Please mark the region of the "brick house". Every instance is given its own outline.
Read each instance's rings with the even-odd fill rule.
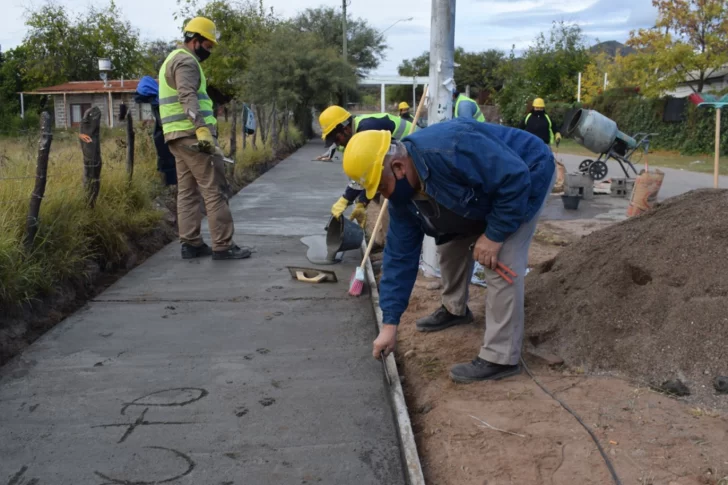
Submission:
[[[102,125],[112,127],[119,124],[118,120],[120,105],[124,102],[130,111],[134,120],[154,120],[150,104],[136,105],[134,97],[139,80],[113,80],[105,87],[103,81],[85,81],[69,82],[55,86],[37,89],[31,92],[21,93],[21,105],[23,95],[42,95],[51,96],[53,100],[56,128],[69,128],[78,126],[86,110],[94,106],[98,107],[102,114]]]

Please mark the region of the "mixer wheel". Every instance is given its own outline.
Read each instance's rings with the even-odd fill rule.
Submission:
[[[608,172],[608,168],[605,162],[599,161],[594,161],[588,168],[588,172],[590,176],[593,180],[597,181],[601,180],[605,178]]]
[[[585,159],[580,163],[579,167],[579,171],[583,173],[588,171],[590,165],[595,162],[594,161],[590,159]]]

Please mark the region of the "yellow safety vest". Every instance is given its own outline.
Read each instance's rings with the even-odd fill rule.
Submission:
[[[172,88],[166,81],[166,76],[165,76],[167,64],[173,57],[180,53],[192,56],[195,60],[200,70],[200,85],[197,92],[197,95],[200,107],[200,112],[204,117],[206,124],[213,126],[217,124],[217,120],[214,116],[212,101],[208,95],[206,89],[206,78],[201,66],[195,57],[191,53],[184,49],[177,49],[169,54],[160,69],[159,76],[159,104],[161,121],[164,134],[194,130],[195,126],[190,118],[184,111],[184,109],[179,99],[177,90]]]
[[[476,107],[476,111],[473,115],[473,118],[481,122],[485,122],[485,118],[481,110],[476,101],[461,94],[457,97],[455,108],[455,117],[457,117],[459,110],[459,106],[461,102],[469,102],[474,103]]]
[[[552,123],[549,116],[545,113],[545,117],[548,122],[550,139],[550,144],[553,144],[555,139],[555,135],[554,135],[552,127]],[[523,125],[527,125],[528,122],[532,114],[533,113],[529,113],[526,117]]]
[[[360,121],[371,118],[382,118],[386,117],[395,124],[395,129],[392,133],[392,138],[399,140],[408,134],[409,134],[412,123],[401,118],[387,113],[379,113],[381,114],[359,115],[354,117],[353,133],[358,133],[358,126]]]

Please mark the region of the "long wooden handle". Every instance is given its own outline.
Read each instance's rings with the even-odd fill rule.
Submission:
[[[360,266],[363,269],[370,254],[372,249],[376,234],[381,226],[384,213],[388,210],[388,199],[385,199],[380,209],[375,225]],[[423,91],[423,94],[418,104],[417,110],[408,134],[413,133],[421,115],[424,104],[428,91],[428,86],[426,85]]]
[[[376,234],[381,226],[382,221],[384,214],[387,210],[388,206],[388,199],[385,199],[381,207],[371,236],[364,255],[362,262],[360,266],[363,269],[370,254],[372,249]]]

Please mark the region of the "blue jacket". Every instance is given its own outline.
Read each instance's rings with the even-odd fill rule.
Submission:
[[[424,185],[424,192],[440,204],[459,215],[469,219],[485,220],[487,224],[485,235],[494,242],[503,242],[524,223],[531,220],[544,203],[555,172],[555,162],[550,149],[539,138],[524,131],[469,119],[459,118],[436,124],[402,139]],[[406,310],[418,270],[424,231],[411,203],[400,205],[389,203],[390,222],[384,252],[382,278],[380,284],[380,306],[383,312],[383,323],[398,324],[402,313]]]

